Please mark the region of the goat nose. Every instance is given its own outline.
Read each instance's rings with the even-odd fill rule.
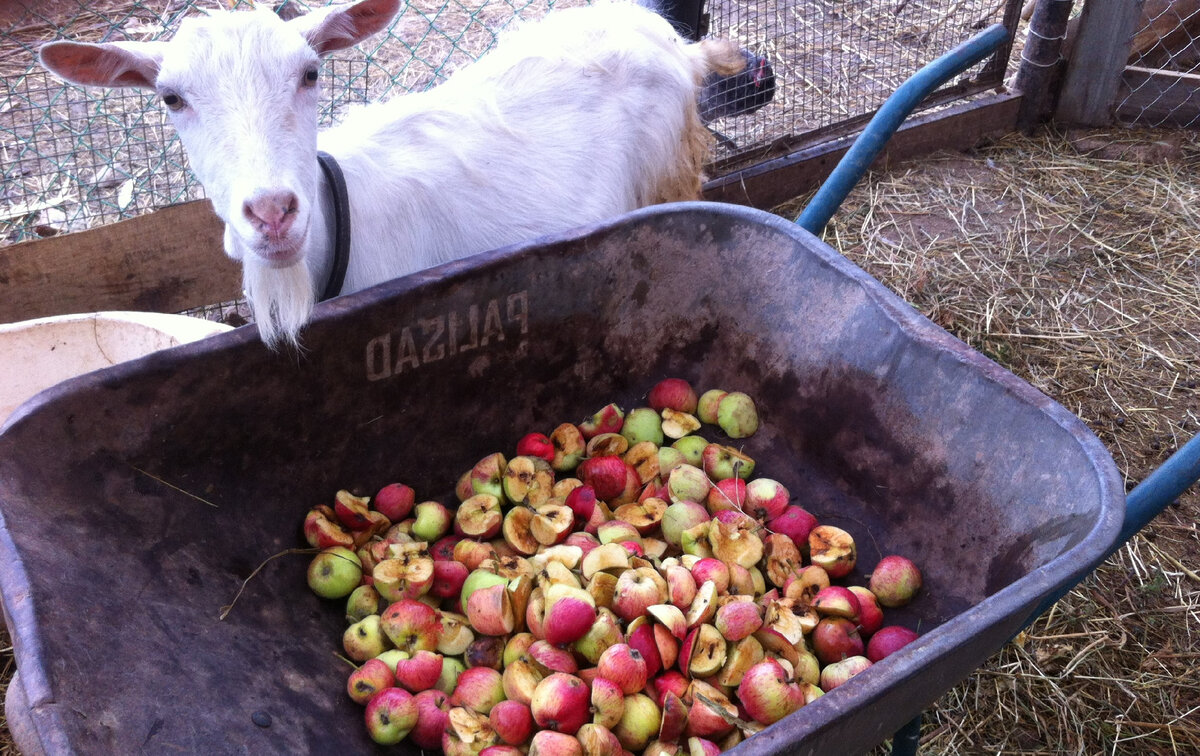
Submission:
[[[243,212],[247,220],[259,231],[273,238],[280,238],[286,233],[294,220],[298,205],[298,199],[292,191],[280,191],[260,193],[244,203]]]

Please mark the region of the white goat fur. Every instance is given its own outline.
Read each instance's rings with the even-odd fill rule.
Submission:
[[[315,156],[319,148],[334,156],[344,171],[350,200],[353,235],[343,294],[456,258],[610,217],[648,204],[697,198],[711,138],[699,119],[696,102],[700,81],[708,72],[736,73],[745,63],[729,43],[686,44],[662,17],[638,5],[616,2],[558,11],[504,33],[497,47],[432,89],[356,108],[339,125],[317,133],[318,89],[303,82],[321,55],[353,45],[384,28],[398,9],[398,0],[364,0],[350,5],[329,7],[286,22],[267,10],[218,12],[185,20],[170,42],[89,45],[59,41],[42,48],[42,63],[66,79],[92,85],[153,87],[164,97],[179,96],[184,104],[170,113],[196,174],[225,224],[225,253],[243,263],[244,284],[265,342],[295,342],[332,267],[331,208]],[[265,197],[295,198],[281,216],[294,216],[282,232],[265,231],[246,210]]]

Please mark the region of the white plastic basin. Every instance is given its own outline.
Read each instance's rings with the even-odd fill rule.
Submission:
[[[141,312],[112,311],[56,316],[0,325],[0,427],[19,405],[37,393],[68,378],[137,358],[155,351],[201,339],[231,329],[228,325],[189,316]]]

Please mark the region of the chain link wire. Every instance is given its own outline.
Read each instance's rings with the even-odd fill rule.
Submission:
[[[1189,128],[1200,126],[1200,109],[1195,105],[1200,73],[1200,0],[1145,0],[1132,40],[1127,64],[1126,87],[1117,108],[1120,118],[1128,123],[1148,127],[1167,126]]]
[[[0,160],[4,171],[0,195],[0,245],[92,227],[203,196],[175,134],[151,94],[136,90],[103,90],[65,85],[36,64],[36,49],[47,40],[66,38],[90,41],[167,39],[185,15],[215,7],[217,0],[28,0],[0,7]],[[763,147],[786,145],[810,133],[870,114],[913,72],[985,26],[998,21],[1016,0],[788,0],[710,0],[707,4],[709,36],[730,38],[771,65],[777,83],[772,101],[748,114],[732,107],[710,125],[720,138],[720,157],[725,163],[739,156],[761,157]],[[322,70],[327,96],[321,116],[324,123],[335,122],[349,105],[437,85],[456,69],[484,54],[510,22],[542,16],[550,7],[578,4],[587,0],[410,0],[386,33],[356,49],[335,55]],[[1006,59],[976,69],[977,90],[1000,83]],[[288,0],[273,6],[282,16],[306,11],[310,4]],[[221,6],[237,9],[251,5],[245,0],[221,0]]]

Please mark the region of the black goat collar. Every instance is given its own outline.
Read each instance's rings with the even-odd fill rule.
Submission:
[[[349,258],[351,231],[351,224],[348,192],[343,174],[338,164],[332,156],[324,152],[318,152],[318,161],[327,182],[332,200],[334,212],[334,255],[331,273],[319,300],[324,301],[339,295],[343,286]]]

